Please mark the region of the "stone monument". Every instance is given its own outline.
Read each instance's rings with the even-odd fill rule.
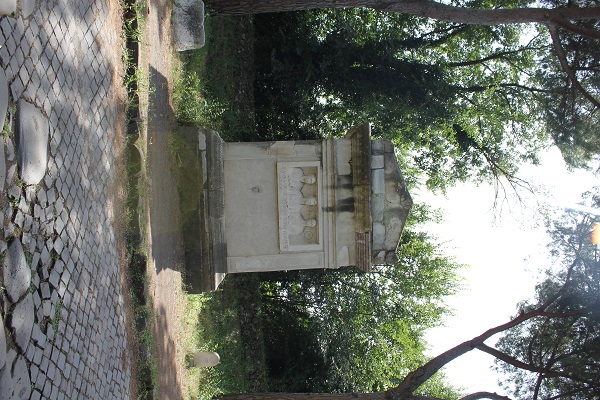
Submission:
[[[199,138],[203,175],[203,232],[207,238],[203,240],[202,265],[212,267],[199,290],[214,289],[226,273],[234,273],[306,269],[338,268],[344,266],[354,266],[368,273],[374,264],[394,263],[396,259],[396,250],[412,201],[399,167],[392,142],[383,139],[371,140],[370,125],[364,124],[351,129],[344,137],[314,141],[224,143],[214,131],[200,130]],[[199,286],[191,279],[192,290]]]

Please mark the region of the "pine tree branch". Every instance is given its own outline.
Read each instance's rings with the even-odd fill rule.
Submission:
[[[532,50],[539,50],[540,48],[525,47],[514,50],[500,52],[489,55],[489,56],[474,60],[460,62],[448,63],[444,66],[451,67],[461,67],[479,64],[492,60],[497,59],[503,59],[507,56],[520,53],[523,51]]]
[[[503,324],[489,329],[482,334],[470,340],[466,341],[443,353],[432,359],[420,367],[408,374],[399,385],[395,388],[388,390],[388,393],[410,395],[444,366],[451,361],[484,344],[485,341],[498,333],[505,331],[521,324],[533,318],[547,314],[571,316],[567,313],[560,314],[556,313],[549,313],[547,309],[564,294],[569,283],[572,272],[578,262],[579,258],[576,258],[569,267],[564,283],[557,292],[538,307],[527,312],[523,312],[511,320]],[[583,313],[583,309],[579,312]]]
[[[593,39],[600,39],[600,32],[593,29],[586,28],[573,24],[565,19],[556,17],[551,19],[552,22],[564,29],[569,31],[580,35],[589,37]]]
[[[600,108],[600,103],[588,92],[583,88],[577,79],[576,75],[570,67],[567,61],[566,55],[562,46],[558,32],[557,26],[554,24],[547,24],[553,43],[556,53],[562,68],[569,78],[573,86],[587,99],[596,107],[596,109]]]

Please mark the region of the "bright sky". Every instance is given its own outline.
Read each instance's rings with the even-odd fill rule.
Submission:
[[[431,331],[426,338],[431,346],[430,355],[434,356],[464,341],[480,334],[489,328],[505,322],[515,313],[517,302],[533,296],[535,284],[541,272],[548,266],[546,245],[550,240],[536,215],[537,211],[533,200],[527,203],[531,206],[523,209],[514,202],[510,204],[512,211],[505,204],[501,213],[493,212],[494,190],[488,185],[477,187],[471,184],[464,184],[450,189],[446,198],[429,194],[413,194],[416,200],[444,209],[445,221],[440,225],[432,225],[428,227],[443,243],[447,254],[454,255],[459,262],[470,265],[461,272],[465,279],[465,289],[458,294],[447,299],[448,304],[455,310],[455,315],[445,320],[446,324]],[[520,176],[531,182],[543,185],[557,204],[575,204],[581,200],[581,193],[600,183],[592,174],[581,171],[568,174],[558,150],[554,148],[542,157],[542,167],[523,167]],[[448,365],[446,373],[453,384],[464,387],[468,392],[489,391],[505,394],[497,385],[497,373],[489,369],[493,364],[493,357],[478,351],[473,351]],[[492,346],[495,342],[493,338],[485,343]]]

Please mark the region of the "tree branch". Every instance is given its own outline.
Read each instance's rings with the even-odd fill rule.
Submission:
[[[570,276],[579,259],[577,257],[569,267],[564,283],[557,292],[538,307],[527,312],[523,312],[511,320],[503,324],[489,329],[479,336],[464,342],[445,352],[432,359],[417,369],[409,373],[397,387],[389,390],[390,393],[411,394],[426,381],[449,362],[478,347],[484,344],[485,341],[496,334],[507,330],[520,324],[530,319],[541,316],[544,314],[550,315],[547,310],[565,291],[567,286],[570,282]]]
[[[538,375],[534,389],[532,400],[537,400],[539,395],[539,391],[544,378],[544,375],[542,374],[538,374]]]
[[[486,392],[476,392],[463,397],[458,400],[475,400],[482,399],[503,400],[511,400],[509,397],[500,395],[496,393]]]
[[[552,22],[566,30],[580,35],[589,37],[593,39],[600,39],[600,32],[595,30],[582,27],[574,24],[564,19],[556,17],[551,19]]]
[[[538,48],[523,47],[515,50],[500,52],[492,54],[486,57],[480,59],[460,62],[450,63],[444,65],[450,67],[461,67],[479,64],[488,61],[496,59],[503,59],[507,56],[519,53],[523,51],[532,50],[540,50]]]
[[[549,372],[541,368],[523,362],[507,354],[496,349],[486,345],[482,343],[477,348],[477,349],[489,354],[498,359],[517,368],[525,370],[532,372],[540,373],[544,373]]]
[[[596,109],[600,108],[600,103],[589,93],[583,88],[577,79],[575,74],[568,64],[564,50],[561,45],[558,30],[555,24],[547,24],[554,46],[556,53],[562,68],[569,78],[573,86],[587,99],[596,107]]]

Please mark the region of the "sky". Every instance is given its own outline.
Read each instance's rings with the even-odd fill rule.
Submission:
[[[583,192],[600,183],[591,173],[582,171],[568,172],[557,148],[552,148],[542,156],[541,167],[523,166],[519,176],[544,188],[548,194],[537,199],[529,198],[524,207],[513,201],[504,202],[501,207],[494,210],[494,188],[490,185],[461,184],[450,189],[446,197],[429,193],[416,193],[412,195],[417,202],[423,201],[444,211],[445,219],[441,224],[429,224],[426,229],[437,236],[446,253],[455,256],[458,262],[469,265],[461,271],[464,288],[459,294],[446,298],[447,304],[456,311],[445,319],[445,324],[430,331],[426,338],[431,347],[429,354],[434,356],[497,325],[507,322],[515,312],[517,302],[533,297],[535,284],[543,271],[549,266],[546,244],[550,241],[539,215],[539,204],[547,205],[546,201],[563,206],[579,203]],[[497,384],[497,373],[489,369],[493,364],[493,357],[475,350],[448,364],[445,371],[451,383],[464,388],[469,392],[490,391],[508,395]],[[492,338],[485,343],[492,346],[496,340]]]

